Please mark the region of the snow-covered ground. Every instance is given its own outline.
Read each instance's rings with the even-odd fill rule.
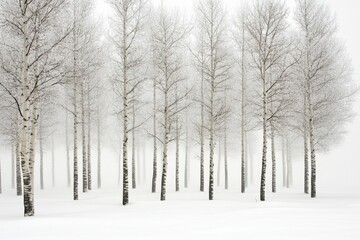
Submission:
[[[267,193],[267,202],[258,202],[257,189],[251,189],[247,194],[242,194],[234,189],[227,191],[220,189],[216,189],[214,201],[207,201],[207,193],[200,193],[195,189],[183,190],[179,193],[169,192],[167,201],[160,202],[158,193],[152,194],[144,189],[140,189],[131,192],[131,204],[125,207],[121,205],[121,189],[111,188],[103,190],[94,190],[86,194],[82,194],[79,201],[72,201],[71,189],[50,189],[43,192],[37,191],[36,202],[36,216],[31,218],[22,218],[22,199],[11,194],[2,195],[0,201],[0,240],[22,239],[31,240],[77,239],[169,239],[212,239],[216,240],[229,239],[272,239],[276,240],[287,239],[324,239],[329,240],[360,239],[360,196],[355,196],[331,193],[327,194],[322,193],[317,199],[311,199],[303,194],[290,190],[280,188],[277,194]]]

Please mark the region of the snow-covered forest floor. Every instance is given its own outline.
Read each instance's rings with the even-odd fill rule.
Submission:
[[[131,192],[130,205],[125,207],[121,205],[121,190],[113,188],[101,190],[94,190],[86,194],[82,194],[79,201],[73,201],[71,189],[50,189],[43,192],[37,190],[36,205],[36,216],[32,218],[23,218],[22,198],[8,194],[2,195],[0,210],[0,240],[20,239],[35,240],[74,239],[78,240],[83,239],[188,239],[265,239],[269,240],[294,239],[343,239],[360,239],[360,195],[340,194],[322,192],[316,199],[312,199],[296,190],[280,189],[278,194],[267,193],[267,202],[258,202],[258,190],[252,187],[246,194],[242,194],[236,189],[229,190],[215,189],[215,201],[208,201],[206,192],[202,194],[195,189],[183,190],[179,193],[169,192],[167,201],[163,202],[159,201],[159,193],[152,194],[144,189],[138,189]]]

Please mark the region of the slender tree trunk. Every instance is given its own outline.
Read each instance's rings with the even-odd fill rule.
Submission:
[[[11,167],[12,165],[11,170],[11,186],[13,190],[15,187],[15,162],[14,147],[14,143],[11,143]]]
[[[162,171],[161,186],[161,201],[167,200],[166,199],[166,188],[167,168],[167,154],[168,146],[169,130],[168,123],[169,125],[168,118],[168,83],[167,72],[165,75],[165,85],[164,104],[164,129],[163,148],[163,157],[162,155],[163,161]]]
[[[272,164],[272,192],[275,193],[276,191],[276,163],[275,146],[275,137],[274,128],[271,124],[271,146]]]
[[[92,190],[92,181],[91,156],[91,115],[90,92],[90,84],[88,81],[87,86],[87,128],[88,126],[87,133],[87,138],[88,136],[87,143],[87,160],[88,166],[87,164],[88,183],[88,190]]]
[[[122,151],[123,157],[123,205],[127,205],[129,202],[129,192],[128,167],[127,149],[128,143],[128,119],[127,106],[128,102],[126,94],[124,94],[123,101],[123,109],[124,113],[123,118],[124,123],[123,126],[123,153]],[[127,92],[127,84],[125,79],[124,84],[124,92]]]
[[[249,162],[248,151],[249,153],[247,138],[247,134],[245,131],[245,188],[248,188],[249,182]]]
[[[136,157],[137,167],[137,182],[138,184],[141,183],[142,179],[141,178],[142,174],[141,176],[141,166],[140,149],[140,145],[138,140],[136,140],[136,153],[137,159]]]
[[[118,163],[118,185],[122,184],[121,183],[122,173],[122,154],[121,150],[123,145],[123,142],[120,140],[121,145],[119,150]]]
[[[73,165],[74,163],[73,170],[73,175],[74,173],[73,180],[73,189],[74,200],[78,200],[78,158],[77,151],[78,153],[77,140],[77,134],[78,136],[77,129],[77,87],[76,78],[74,77],[74,90],[73,96],[74,100],[73,105],[74,110],[73,129],[73,146],[74,144],[73,151],[73,160],[74,158]],[[74,66],[74,70],[74,71],[76,75],[76,66]],[[75,65],[76,61],[76,58],[75,61],[74,65]]]
[[[83,166],[82,166],[83,186],[83,191],[84,193],[87,192],[88,188],[88,182],[87,161],[86,144],[86,140],[85,121],[85,92],[83,80],[80,84],[81,92],[81,117],[82,137],[82,160]]]
[[[220,140],[219,138],[218,151],[218,161],[217,176],[217,184],[218,188],[220,186],[221,170],[221,162],[222,152],[221,145],[222,145]]]
[[[214,97],[215,87],[215,83],[214,74],[212,77],[211,84],[211,88],[210,107],[210,144],[209,142],[210,148],[210,154],[209,159],[210,157],[209,164],[209,200],[213,200],[214,190],[214,146],[215,148],[214,139]],[[212,63],[211,65],[213,66],[213,59],[211,59]],[[211,54],[213,57],[213,52]]]
[[[201,117],[200,136],[200,191],[203,192],[204,192],[204,173],[205,175],[204,166],[204,147],[205,143],[204,130],[204,70],[202,70],[201,90]]]
[[[263,137],[262,156],[262,160],[261,177],[260,196],[260,201],[265,201],[265,193],[266,175],[266,164],[267,158],[266,160],[267,150],[267,101],[266,82],[266,78],[264,73],[265,69],[262,69],[263,74],[262,78],[263,82]]]
[[[22,176],[21,167],[20,148],[19,129],[20,128],[19,123],[19,115],[20,114],[16,113],[16,123],[15,144],[15,149],[16,167],[16,184],[17,196],[21,196],[22,194]]]
[[[71,187],[71,177],[70,160],[70,147],[69,140],[68,123],[68,111],[66,111],[65,114],[66,114],[65,119],[65,130],[66,146],[66,150],[67,168],[67,186],[70,187]]]
[[[34,215],[34,166],[35,160],[36,138],[38,129],[38,123],[39,113],[38,109],[39,97],[39,91],[36,87],[33,91],[32,101],[32,105],[30,102],[31,110],[31,125],[30,134],[29,141],[30,139],[29,148],[29,165],[30,175],[31,187],[32,207],[33,211],[32,215]],[[35,61],[35,85],[39,84],[40,70],[39,61]],[[39,33],[37,33],[35,39],[35,59],[38,59],[39,55]],[[38,24],[38,19],[36,19],[36,27]]]
[[[44,160],[43,143],[43,134],[42,123],[42,119],[40,122],[39,135],[41,136],[39,136],[40,154],[40,189],[43,190],[44,188]]]
[[[78,78],[77,77],[77,60],[78,62],[77,55],[77,33],[76,18],[77,14],[76,11],[76,7],[75,5],[73,11],[74,17],[73,28],[73,41],[74,39],[73,48],[73,165],[74,163],[73,170],[73,196],[74,200],[78,200],[78,184],[79,186],[78,180],[79,176],[78,175],[78,145],[77,141],[78,133],[77,127],[78,115],[77,96],[78,92],[77,85]],[[74,4],[75,4],[75,0],[74,0]]]
[[[185,152],[185,160],[184,177],[184,187],[187,188],[188,188],[189,184],[189,140],[188,123],[188,119],[187,115],[189,115],[186,113],[186,135]]]
[[[136,161],[135,157],[136,157],[135,153],[136,149],[135,138],[135,126],[136,122],[135,115],[135,107],[133,102],[132,111],[132,146],[132,188],[135,189],[136,187]]]
[[[314,121],[314,115],[313,110],[311,78],[310,78],[312,66],[311,59],[311,40],[309,36],[309,31],[308,27],[310,23],[310,19],[308,17],[308,10],[306,6],[305,12],[305,16],[306,27],[305,31],[306,35],[305,39],[306,43],[306,68],[305,91],[305,99],[307,104],[308,124],[308,135],[310,143],[311,179],[311,198],[316,198],[316,153],[315,144]]]
[[[99,105],[97,108],[97,143],[97,151],[98,157],[97,155],[98,160],[97,165],[97,184],[98,188],[101,188],[101,153],[101,139],[100,122],[100,114]]]
[[[243,129],[241,135],[241,192],[244,193],[246,188],[246,172],[245,157],[246,153],[245,144],[246,146],[245,139],[245,132]],[[243,123],[242,124],[242,129],[244,128]]]
[[[175,125],[176,131],[175,150],[175,163],[176,167],[175,172],[175,179],[176,191],[179,191],[180,180],[179,177],[179,141],[180,134],[179,125],[179,119],[177,115],[176,117],[176,121]],[[176,111],[178,111],[178,105],[176,102]],[[186,183],[186,179],[185,177],[185,181]],[[186,173],[185,174],[186,176]]]
[[[21,123],[20,146],[21,166],[23,178],[23,188],[24,192],[23,196],[24,206],[24,216],[33,216],[34,214],[33,188],[32,184],[30,164],[29,160],[28,151],[29,146],[28,143],[28,136],[30,129],[30,123],[29,119],[31,118],[30,113],[29,85],[28,80],[28,40],[29,42],[28,33],[28,24],[29,23],[25,22],[22,27],[22,31],[24,36],[22,50],[23,54],[22,61],[22,72],[21,76],[22,88],[22,114]],[[23,8],[26,8],[27,4],[25,0],[23,0],[22,3]],[[22,9],[23,13],[23,17],[27,17],[26,14],[26,9]]]
[[[123,74],[123,126],[123,205],[127,205],[129,202],[129,191],[128,168],[128,114],[128,79],[127,72],[128,64],[127,53],[126,48],[128,44],[127,41],[127,21],[125,20],[122,27],[123,39],[122,48],[123,56],[123,64],[122,68]],[[124,16],[124,19],[127,19],[127,16]]]
[[[304,136],[304,193],[308,194],[309,192],[309,167],[308,140],[308,117],[307,110],[308,112],[307,102],[307,98],[305,94],[304,101],[304,128],[303,132]]]
[[[283,182],[283,187],[286,187],[287,185],[287,166],[286,162],[287,162],[285,154],[286,152],[285,138],[283,135],[282,140],[282,168],[283,172],[282,170]]]
[[[29,205],[25,207],[25,212],[27,212],[26,216],[33,216],[34,214],[34,171],[35,153],[36,135],[37,131],[38,119],[38,111],[37,107],[38,97],[38,90],[34,91],[33,103],[29,105],[32,109],[31,110],[31,127],[29,130],[29,137],[27,141],[30,141],[29,144],[28,169],[29,167],[29,184],[30,186],[29,191],[30,198]],[[38,63],[37,65],[36,63],[36,68],[38,69]],[[29,213],[26,209],[31,211],[29,215]],[[36,76],[38,76],[38,70],[37,71]],[[37,45],[38,47],[38,42]]]
[[[156,95],[156,79],[154,76],[153,85],[153,165],[152,184],[152,193],[155,193],[156,191],[157,169],[157,137],[156,120],[157,116],[156,115],[157,108]]]
[[[228,189],[228,170],[227,147],[227,137],[228,125],[227,127],[228,121],[228,116],[225,116],[224,123],[224,150],[224,166],[225,184],[225,189]],[[227,106],[227,90],[225,90],[224,95],[225,106]]]
[[[245,70],[245,22],[243,18],[242,21],[242,30],[243,28],[242,37],[242,46],[241,53],[242,51],[241,68],[242,89],[241,116],[241,192],[243,193],[245,192],[246,182],[246,164],[245,160],[246,150],[246,142],[245,119],[245,109],[246,105],[245,101],[246,97],[246,91]]]
[[[291,144],[289,139],[287,137],[287,148],[286,146],[287,152],[287,184],[286,184],[288,188],[292,185],[292,165],[291,148]]]

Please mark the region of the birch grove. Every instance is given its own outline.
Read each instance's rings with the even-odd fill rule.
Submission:
[[[231,10],[227,1],[215,0],[195,0],[189,11],[183,11],[162,0],[110,0],[103,4],[106,17],[99,17],[98,2],[89,0],[1,0],[0,8],[0,193],[9,191],[23,198],[24,216],[35,216],[35,188],[47,193],[51,185],[55,189],[65,187],[70,199],[79,200],[90,191],[97,192],[115,185],[121,185],[121,205],[129,205],[131,191],[137,193],[145,190],[152,194],[160,194],[160,202],[178,196],[180,191],[190,192],[196,189],[204,199],[214,200],[216,190],[238,191],[243,197],[258,186],[256,200],[265,201],[267,190],[273,195],[287,188],[296,189],[301,174],[301,192],[315,199],[317,190],[317,163],[326,159],[324,152],[330,154],[345,136],[347,125],[353,118],[358,86],[353,82],[351,60],[339,35],[337,21],[332,11],[326,4],[316,0],[296,0],[294,6],[283,0],[264,0],[248,1]]]

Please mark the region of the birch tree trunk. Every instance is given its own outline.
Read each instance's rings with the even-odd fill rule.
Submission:
[[[222,152],[221,145],[222,145],[220,140],[219,138],[218,149],[218,161],[217,176],[217,184],[218,188],[220,186],[221,170],[221,162]]]
[[[289,138],[287,138],[287,142],[286,146],[287,144],[286,150],[287,148],[287,187],[289,188],[292,184],[292,159],[291,144]]]
[[[68,111],[65,111],[65,129],[66,151],[67,169],[67,186],[70,187],[71,187],[71,177],[70,160],[70,147],[69,140],[68,123]]]
[[[254,180],[254,169],[253,164],[254,164],[252,151],[250,150],[251,148],[251,146],[248,147],[249,149],[248,153],[249,157],[249,163],[250,161],[249,165],[250,175],[249,173],[250,183],[253,184]],[[249,145],[249,142],[246,143]]]
[[[81,117],[82,137],[82,165],[83,187],[83,191],[84,193],[87,192],[88,188],[88,180],[87,163],[86,143],[86,139],[85,120],[85,92],[83,80],[82,81],[80,84],[81,98]]]
[[[13,190],[15,187],[15,156],[14,143],[11,143],[11,186]]]
[[[262,161],[261,174],[260,195],[260,199],[261,201],[265,201],[265,194],[266,174],[266,164],[267,158],[266,160],[267,150],[267,114],[268,116],[267,109],[267,101],[266,80],[266,76],[264,70],[265,66],[262,66],[262,77],[261,75],[263,82],[263,110],[263,117],[262,122],[263,120],[263,127],[262,125],[263,130],[263,134],[262,155]]]
[[[97,161],[97,187],[100,188],[101,188],[102,183],[101,172],[101,141],[100,118],[100,110],[98,105],[97,110]]]
[[[308,111],[307,103],[307,99],[305,95],[304,100],[304,127],[303,131],[304,143],[304,193],[307,194],[309,193],[309,164],[308,137],[308,118],[307,109]]]
[[[166,188],[167,168],[167,155],[169,138],[168,121],[169,117],[168,116],[168,80],[167,71],[165,74],[165,83],[164,102],[164,127],[163,146],[163,157],[162,170],[161,189],[161,201],[165,201],[166,199]]]
[[[202,68],[201,73],[201,117],[200,136],[200,191],[203,192],[204,192],[204,173],[205,175],[204,166],[204,147],[205,143],[204,128],[204,120],[205,116],[204,101],[205,101],[204,94],[204,71]]]
[[[184,187],[187,188],[188,188],[189,184],[189,140],[188,123],[188,119],[187,115],[188,115],[186,112],[186,130],[185,151],[185,160],[184,177]]]
[[[128,155],[127,151],[128,143],[128,95],[126,94],[128,90],[127,87],[127,55],[125,49],[127,45],[126,36],[127,32],[127,28],[126,21],[124,21],[123,24],[123,67],[122,65],[123,71],[123,93],[124,91],[123,98],[123,153],[123,205],[127,205],[129,202],[129,189],[128,170]]]
[[[29,42],[28,33],[28,23],[24,22],[22,26],[23,38],[22,55],[22,71],[21,75],[22,91],[22,113],[23,115],[21,119],[20,147],[21,165],[23,176],[23,186],[24,192],[23,196],[24,204],[24,216],[34,216],[34,203],[33,198],[31,173],[28,153],[28,149],[31,147],[28,144],[28,138],[27,134],[30,129],[30,109],[29,88],[30,90],[28,79],[28,40]],[[26,18],[26,10],[27,4],[25,0],[22,0],[21,5],[23,13],[23,17]]]
[[[283,183],[283,187],[286,187],[287,185],[287,166],[286,162],[287,162],[285,154],[286,152],[285,138],[283,135],[282,140],[282,171]]]
[[[76,19],[77,13],[75,4],[74,0],[73,18],[74,16],[73,29],[73,84],[73,165],[74,163],[73,170],[73,196],[74,200],[78,200],[78,177],[79,179],[78,172],[78,139],[77,141],[78,135],[77,123],[78,119],[78,105],[77,101],[78,89],[77,90],[78,86],[77,80],[78,82],[77,72],[78,58],[77,53],[78,49],[77,38],[77,28]]]
[[[91,160],[91,115],[90,92],[90,83],[87,83],[87,128],[88,126],[87,133],[87,160],[88,166],[87,164],[88,183],[88,190],[92,190],[92,179]]]
[[[140,178],[142,177],[141,172],[141,165],[140,150],[141,150],[140,148],[140,144],[138,138],[136,141],[136,157],[137,155],[136,159],[137,165],[136,171],[137,169],[137,182],[138,184],[141,183],[142,179]]]
[[[212,73],[211,83],[211,87],[210,108],[210,141],[209,146],[210,144],[209,167],[209,200],[213,200],[214,190],[214,150],[215,146],[214,141],[214,104],[215,84],[215,80],[214,73]],[[213,64],[214,66],[213,59],[213,49],[211,49],[211,69],[213,69]]]
[[[21,196],[22,194],[23,189],[22,188],[22,178],[21,165],[20,148],[19,129],[20,128],[19,121],[19,115],[20,114],[16,113],[16,121],[15,126],[16,124],[15,143],[15,148],[16,166],[16,184],[17,196]]]
[[[27,141],[30,140],[29,145],[29,151],[28,162],[31,188],[30,189],[31,198],[32,212],[29,216],[34,216],[34,171],[35,153],[35,149],[36,139],[38,124],[38,119],[39,115],[38,111],[39,95],[39,91],[37,87],[33,91],[32,101],[29,102],[29,107],[31,107],[31,111],[29,115],[31,115],[31,120],[28,122],[32,124],[31,125],[30,132],[27,134],[30,134]],[[35,85],[39,84],[40,70],[39,61],[35,61]],[[39,55],[39,35],[38,31],[35,35],[35,59],[38,59]],[[38,29],[38,15],[35,20],[35,25]]]
[[[314,126],[313,128],[314,121],[312,101],[311,91],[310,87],[308,87],[309,91],[308,91],[309,115],[309,131],[310,143],[311,163],[311,197],[314,198],[316,197],[316,160],[315,145]]]
[[[306,101],[308,109],[307,108],[308,118],[308,125],[310,145],[311,168],[311,198],[315,198],[316,196],[316,159],[315,146],[314,123],[313,105],[312,100],[312,89],[310,76],[311,66],[311,57],[310,40],[308,34],[308,29],[306,29],[306,60],[307,66],[306,70],[307,70],[305,87],[306,87]],[[306,24],[310,24],[308,19],[305,18]]]
[[[276,163],[275,146],[275,137],[274,128],[271,123],[271,146],[272,164],[272,192],[275,193],[276,191]]]
[[[74,54],[75,61],[74,62],[74,76],[73,97],[73,107],[74,111],[73,128],[73,161],[74,159],[73,164],[74,164],[73,169],[73,175],[74,173],[73,180],[73,194],[74,200],[78,200],[78,158],[77,151],[78,153],[77,138],[78,133],[77,130],[77,84],[75,75],[76,73],[76,55]]]
[[[249,148],[248,144],[249,145],[247,141],[247,134],[245,131],[245,188],[248,188],[249,184],[249,155],[248,157],[249,153]]]
[[[175,184],[176,192],[179,191],[180,180],[179,177],[179,166],[180,168],[179,159],[179,141],[180,135],[179,122],[179,118],[180,117],[176,116],[175,125],[176,130],[175,150],[175,163],[176,167],[175,172]],[[178,103],[176,103],[176,111],[178,111]],[[186,183],[186,179],[185,177],[185,181]],[[186,173],[185,174],[186,176]]]
[[[153,85],[153,164],[152,183],[152,193],[155,193],[156,191],[157,169],[157,133],[156,120],[157,116],[156,113],[157,109],[156,94],[156,79],[154,76]]]
[[[42,119],[40,122],[39,136],[40,154],[40,189],[43,190],[44,190],[44,162],[43,141],[43,134],[42,123]]]
[[[136,148],[136,144],[135,139],[136,141],[135,134],[136,120],[135,109],[135,105],[133,102],[132,109],[132,188],[135,189],[136,187],[136,158],[135,160],[136,154],[135,155]]]
[[[242,16],[242,28],[241,59],[241,83],[242,87],[241,98],[241,193],[245,193],[246,181],[246,167],[245,162],[246,148],[246,142],[245,119],[245,109],[246,89],[245,68],[245,25],[244,16]]]
[[[121,142],[123,141],[120,141],[121,145],[120,143],[121,146],[119,150],[118,161],[118,185],[122,184],[121,183],[122,173],[122,151],[121,153],[123,143]]]

